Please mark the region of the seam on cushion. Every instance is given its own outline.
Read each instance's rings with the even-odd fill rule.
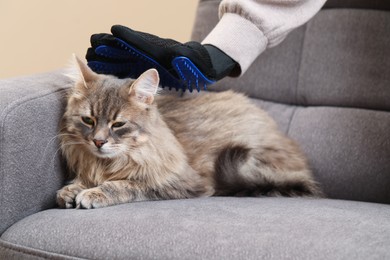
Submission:
[[[303,105],[299,103],[298,97],[300,86],[301,80],[301,76],[300,76],[302,65],[304,52],[304,48],[306,39],[306,35],[308,30],[309,23],[304,24],[305,28],[301,45],[301,52],[298,69],[297,74],[297,79],[295,89],[295,97],[294,97],[296,106],[297,105]]]
[[[61,254],[43,251],[41,250],[28,247],[14,244],[10,242],[2,240],[0,240],[0,250],[3,248],[5,250],[16,252],[25,255],[38,257],[44,259],[85,259],[72,256],[63,255]]]
[[[49,96],[61,92],[66,92],[68,89],[68,87],[63,87],[58,89],[47,91],[45,91],[39,92],[33,95],[29,95],[20,99],[18,99],[12,102],[6,106],[0,115],[1,125],[0,127],[0,169],[4,169],[3,165],[3,152],[4,150],[3,143],[1,140],[5,140],[4,133],[6,119],[10,112],[22,105],[31,101]],[[1,191],[0,194],[0,205],[3,205],[5,201],[4,195]],[[3,176],[0,176],[1,182],[0,185],[2,190],[4,190],[4,178],[1,178]],[[1,211],[1,215],[5,215],[3,211],[5,211],[5,207],[0,207],[2,209]],[[2,171],[0,171],[0,175],[2,174]]]
[[[289,136],[290,127],[292,122],[292,120],[295,115],[295,113],[298,107],[296,106],[294,106],[294,107],[289,120],[288,125],[286,132],[286,135]]]

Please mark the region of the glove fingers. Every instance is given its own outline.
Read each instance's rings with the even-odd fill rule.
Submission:
[[[124,61],[128,62],[135,61],[135,57],[129,52],[125,50],[105,45],[101,45],[97,47],[96,46],[95,53],[98,55],[111,59],[120,61]]]
[[[99,60],[102,58],[96,54],[93,48],[92,49],[91,47],[87,49],[87,53],[86,53],[85,57],[87,61],[94,60]]]
[[[133,69],[133,64],[124,62],[120,63],[114,63],[98,61],[93,60],[95,61],[90,61],[89,60],[88,65],[91,69],[97,73],[102,74],[107,74],[114,75],[121,78],[130,77],[132,76],[133,72],[132,67]]]
[[[118,38],[129,44],[137,49],[147,53],[151,54],[156,57],[155,52],[160,53],[161,56],[167,53],[167,49],[163,49],[161,54],[160,42],[164,43],[168,40],[161,39],[157,36],[151,34],[135,31],[127,27],[120,25],[115,25],[111,27],[111,31],[113,36]]]
[[[111,27],[112,35],[123,40],[129,44],[135,47],[144,52],[149,53],[156,57],[166,54],[170,56],[168,53],[172,52],[172,47],[182,45],[181,43],[176,41],[172,39],[165,38],[161,38],[155,35],[143,32],[136,31],[124,26],[120,25],[115,25]]]
[[[101,45],[114,46],[116,45],[116,39],[113,35],[104,33],[99,33],[101,34],[93,34],[90,39],[91,44],[92,48],[95,48]]]
[[[131,34],[134,32],[133,30],[125,26],[121,25],[113,25],[111,28],[111,32],[113,36],[123,39],[127,38],[126,37],[126,35]]]
[[[88,48],[87,52],[85,56],[85,57],[88,62],[91,61],[109,62],[116,62],[111,59],[97,54],[96,55],[95,49],[91,48]]]

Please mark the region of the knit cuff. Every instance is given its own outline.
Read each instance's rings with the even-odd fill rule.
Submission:
[[[245,73],[256,58],[266,49],[268,42],[262,31],[259,30],[253,23],[237,14],[231,13],[225,13],[222,17],[219,22],[202,42],[202,44],[209,44],[218,48],[229,56],[240,65],[240,71],[234,76],[240,76]]]

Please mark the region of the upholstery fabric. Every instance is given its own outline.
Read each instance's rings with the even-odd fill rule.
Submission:
[[[209,89],[218,91],[229,89],[234,89],[245,93],[252,97],[270,101],[307,106],[335,106],[390,110],[390,87],[390,58],[390,50],[385,46],[390,46],[390,16],[388,12],[372,10],[348,9],[333,9],[320,11],[310,22],[294,31],[279,46],[269,49],[259,57],[246,74],[239,78],[226,78]],[[195,26],[193,35],[194,39],[202,39],[213,26],[199,20],[199,25]],[[216,2],[203,2],[205,10],[216,6]],[[207,15],[213,11],[207,10]]]
[[[35,249],[29,248],[15,244],[9,243],[4,241],[0,239],[0,259],[9,260],[40,260],[44,259],[59,260],[70,260],[81,259],[79,258],[66,256]]]
[[[268,259],[390,259],[390,134],[390,72],[389,68],[390,18],[386,1],[329,0],[324,9],[310,22],[291,33],[283,43],[261,55],[245,75],[238,79],[224,79],[210,89],[214,91],[233,89],[247,94],[255,104],[266,110],[275,120],[282,131],[298,142],[307,157],[315,175],[329,199],[289,198],[240,198],[218,197],[182,200],[139,202],[92,210],[63,210],[55,208],[55,192],[64,184],[65,166],[59,155],[57,139],[58,124],[64,108],[64,96],[71,82],[60,72],[56,72],[0,81],[0,259]],[[217,11],[219,0],[200,1],[192,39],[201,41],[218,21]]]
[[[279,125],[280,129],[298,142],[307,156],[316,178],[321,184],[326,194],[331,198],[346,199],[385,203],[390,203],[390,193],[386,191],[390,184],[390,117],[390,87],[390,54],[389,50],[390,42],[390,13],[385,11],[342,8],[344,9],[326,9],[317,14],[310,22],[294,31],[280,45],[265,52],[258,58],[246,74],[239,78],[227,78],[210,87],[211,92],[232,89],[245,93],[270,114]],[[217,21],[214,14],[218,7],[219,1],[202,1],[199,5],[197,17],[193,32],[193,39],[200,40],[206,36]]]
[[[279,129],[297,142],[308,158],[312,170],[316,179],[321,185],[326,194],[330,198],[354,200],[371,202],[386,203],[390,204],[390,192],[388,192],[390,185],[390,112],[360,109],[329,107],[307,107],[286,105],[253,99],[254,103],[266,111],[278,123]]]
[[[390,113],[370,110],[324,107],[298,107],[292,118],[288,134],[299,143],[301,147],[308,157],[311,166],[316,178],[321,184],[328,197],[390,204],[390,194],[389,190],[390,184]]]
[[[59,72],[54,72],[28,77],[0,81],[0,87],[2,95],[0,95],[0,193],[0,234],[10,225],[22,218],[38,211],[55,206],[54,198],[56,190],[62,186],[65,174],[64,164],[60,161],[57,142],[58,126],[59,119],[63,112],[65,91],[69,84],[69,80]]]
[[[367,10],[354,10],[342,9],[340,10],[326,10],[321,12],[307,26],[303,48],[297,94],[297,103],[304,105],[320,105],[377,109],[390,111],[390,47],[390,12]]]
[[[40,250],[53,254],[92,259],[288,259],[386,259],[390,257],[388,246],[390,242],[390,205],[321,199],[267,198],[239,198],[215,197],[209,198],[133,203],[92,210],[70,210],[52,209],[38,213],[26,218],[14,225],[2,235],[1,240],[30,250]]]

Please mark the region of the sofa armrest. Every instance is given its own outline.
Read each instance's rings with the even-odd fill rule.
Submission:
[[[71,86],[71,81],[64,75],[62,70],[48,73],[25,77],[0,80],[0,204],[0,235],[11,225],[22,218],[42,210],[55,206],[55,192],[62,186],[65,176],[63,163],[60,158],[57,139],[59,120],[64,111],[66,90]]]

